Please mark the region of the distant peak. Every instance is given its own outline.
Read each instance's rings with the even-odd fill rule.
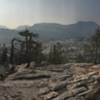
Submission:
[[[77,24],[82,24],[86,23],[93,24],[98,24],[96,22],[92,21],[78,21]]]
[[[15,29],[21,31],[22,30],[29,29],[31,27],[27,25],[21,25],[23,26],[19,26]]]
[[[37,23],[32,26],[37,25],[61,25],[63,24],[55,23]]]
[[[0,25],[0,29],[8,29],[6,26]]]

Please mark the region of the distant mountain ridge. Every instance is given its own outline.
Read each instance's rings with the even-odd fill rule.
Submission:
[[[100,26],[94,22],[92,22],[88,21],[88,22],[81,21],[74,24],[66,25],[64,25],[53,23],[44,23],[36,24],[31,27],[30,28],[29,30],[33,31],[31,32],[35,32],[39,33],[40,37],[43,39],[55,39],[53,40],[57,39],[64,40],[62,39],[75,38],[84,38],[90,36],[94,34],[96,29]]]
[[[8,27],[1,25],[0,24],[0,29],[8,29]]]
[[[71,38],[73,39],[74,37],[74,39],[77,38],[86,38],[92,36],[95,32],[95,30],[100,26],[94,22],[90,21],[84,22],[86,21],[80,21],[78,22],[73,24],[67,25],[63,25],[55,23],[41,23],[30,26],[24,25],[26,26],[20,26],[13,30],[3,27],[0,28],[0,42],[4,42],[2,41],[6,42],[9,41],[14,37],[18,36],[17,32],[18,34],[18,32],[23,30],[27,28],[28,29],[32,32],[38,33],[39,34],[39,38],[42,40],[63,40]]]
[[[32,26],[25,25],[21,25],[23,26],[18,26],[15,30],[19,31],[24,30],[27,28],[28,29]]]

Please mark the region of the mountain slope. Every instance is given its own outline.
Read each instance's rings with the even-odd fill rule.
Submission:
[[[74,24],[68,25],[64,25],[53,23],[44,23],[36,24],[32,26],[25,26],[27,25],[23,26],[20,26],[16,29],[15,30],[7,29],[5,27],[0,28],[0,43],[8,43],[13,37],[17,37],[18,35],[17,33],[22,30],[26,28],[25,27],[27,27],[27,29],[28,29],[32,32],[38,33],[39,34],[39,38],[42,40],[63,40],[71,38],[73,39],[74,37],[74,39],[77,38],[82,38],[86,37],[84,38],[90,37],[94,34],[96,29],[97,29],[99,25],[94,22],[88,22],[80,21],[82,22],[78,22]]]
[[[69,31],[73,36],[75,34],[77,36],[81,36],[85,37],[90,36],[95,33],[95,31],[98,27],[99,25],[94,22],[87,22],[79,21],[81,22],[77,22],[77,23],[66,26],[67,27],[66,30]]]
[[[46,40],[46,39],[48,40],[55,39],[53,40],[58,39],[64,39],[65,35],[62,33],[66,33],[64,26],[59,24],[51,23],[42,23],[40,24],[36,24],[31,27],[30,30],[34,32],[39,33],[40,38],[44,40]]]
[[[9,42],[10,42],[12,38],[17,37],[17,31],[16,30],[4,29],[0,29],[0,43],[3,44],[4,43],[9,44]]]
[[[53,40],[57,39],[61,39],[76,38],[81,38],[90,36],[94,34],[96,29],[97,29],[99,25],[98,25],[94,22],[79,22],[74,24],[68,25],[63,25],[52,23],[45,23],[37,24],[33,25],[30,29],[32,31],[34,31],[40,34],[40,37],[44,39],[46,38],[49,39],[55,39]]]

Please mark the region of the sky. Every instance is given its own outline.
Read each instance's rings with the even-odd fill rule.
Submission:
[[[49,23],[55,23],[66,24],[70,24],[74,23],[78,21],[93,21],[99,24],[100,24],[100,0],[0,0],[0,25],[2,25],[6,26],[10,28],[15,28],[21,25],[32,25],[36,23],[44,23],[42,22]]]

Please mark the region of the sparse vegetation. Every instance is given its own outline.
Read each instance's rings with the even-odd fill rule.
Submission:
[[[50,49],[49,55],[49,59],[48,59],[50,64],[60,64],[64,62],[63,53],[62,55],[63,52],[62,47],[60,43],[57,43],[53,45]]]
[[[100,59],[99,55],[100,57],[100,29],[97,29],[96,32],[92,38],[91,45],[92,43],[92,48],[93,48],[95,55],[94,53],[95,57],[94,62],[95,64],[100,63],[99,59]]]

